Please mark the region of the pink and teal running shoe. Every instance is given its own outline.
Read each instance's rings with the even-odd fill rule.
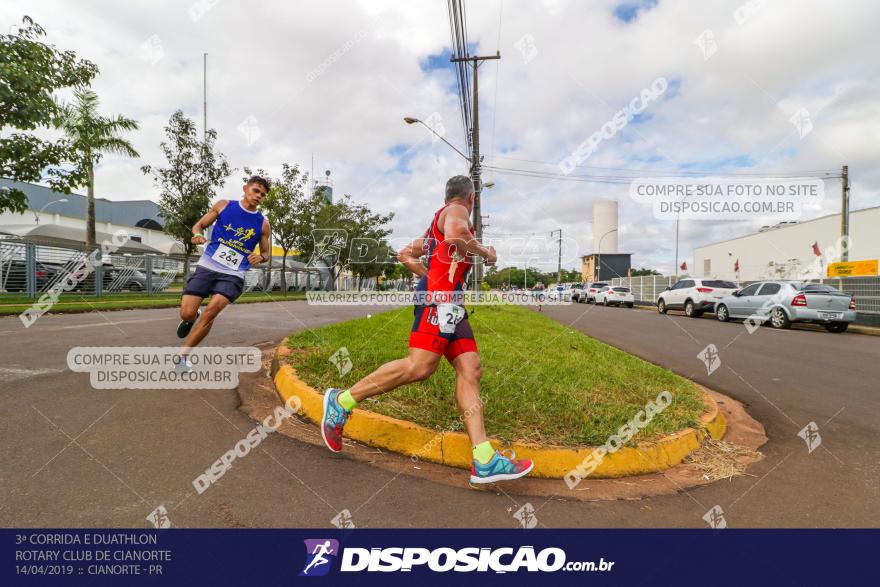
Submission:
[[[332,388],[326,390],[323,400],[323,415],[321,427],[322,437],[325,443],[330,450],[334,452],[341,452],[343,447],[343,429],[352,412],[344,409],[338,402],[338,396],[343,390]]]
[[[508,456],[496,450],[492,458],[488,463],[484,464],[475,459],[472,462],[470,482],[474,484],[484,484],[517,479],[525,476],[534,468],[534,463],[529,459],[516,460],[514,450],[506,449]]]

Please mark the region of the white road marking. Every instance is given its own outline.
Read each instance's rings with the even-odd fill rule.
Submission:
[[[84,324],[55,327],[58,329],[73,329],[95,327],[100,327],[115,326],[121,324],[164,321],[170,320],[179,321],[179,317],[169,317],[165,318],[154,318],[130,320],[125,321],[107,322],[88,323]],[[0,331],[0,334],[9,333],[23,333],[31,330],[23,328],[21,329]]]
[[[170,320],[179,321],[180,317],[169,317],[167,318],[155,318],[131,320],[126,321],[108,322],[91,323],[79,325],[75,325],[60,327],[60,329],[72,329],[92,327],[98,327],[115,326],[120,324],[124,324],[148,322],[165,321]]]
[[[49,368],[31,369],[11,367],[0,368],[0,382],[6,383],[36,376],[54,373],[59,373],[65,370],[61,369],[53,369]]]

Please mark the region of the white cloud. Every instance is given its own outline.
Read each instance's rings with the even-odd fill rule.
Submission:
[[[744,2],[695,3],[660,2],[627,24],[614,18],[615,2],[546,1],[541,3],[505,3],[499,38],[499,3],[468,3],[468,33],[479,54],[503,53],[501,62],[487,62],[480,69],[481,140],[487,164],[558,171],[554,164],[570,153],[659,75],[680,84],[674,94],[647,107],[647,122],[630,125],[600,147],[575,173],[608,173],[589,166],[674,169],[681,165],[748,158],[760,172],[851,168],[854,208],[880,204],[880,173],[872,163],[880,143],[880,82],[876,62],[880,42],[874,32],[880,9],[873,1],[850,2],[845,10],[821,1],[772,0],[739,26],[732,13]],[[163,163],[158,146],[169,115],[179,107],[201,124],[202,52],[208,52],[208,123],[219,132],[219,146],[234,166],[278,170],[282,162],[300,163],[307,170],[314,151],[317,173],[331,168],[337,194],[348,193],[379,211],[395,211],[395,236],[414,236],[422,231],[441,202],[445,178],[466,171],[466,163],[441,142],[431,142],[423,129],[403,124],[403,115],[426,118],[436,111],[443,119],[447,139],[461,147],[464,140],[451,70],[423,70],[424,61],[450,45],[445,3],[429,0],[398,2],[308,0],[294,3],[217,2],[195,23],[186,12],[191,3],[82,1],[74,9],[68,2],[12,0],[0,7],[0,20],[5,28],[28,13],[48,30],[50,42],[97,62],[102,72],[94,84],[106,113],[121,113],[139,120],[142,128],[131,137],[143,159],[105,158],[97,175],[98,196],[120,199],[156,198],[155,189],[138,167]],[[489,234],[542,233],[561,227],[589,253],[592,201],[609,197],[621,200],[620,250],[635,253],[634,264],[671,270],[674,227],[628,199],[627,186],[526,178],[485,171],[497,185],[484,193],[483,212],[491,216]],[[681,258],[689,258],[692,246],[750,231],[761,223],[682,222]],[[802,141],[788,118],[801,107],[810,111],[814,129]],[[707,61],[692,40],[710,27],[719,50]],[[527,33],[534,39],[536,57],[527,63],[513,45]],[[249,145],[237,127],[250,116],[259,121],[259,137]],[[162,59],[144,60],[143,44],[155,36],[161,43]],[[830,180],[824,213],[836,212],[838,183]],[[553,163],[550,167],[491,157],[498,154]],[[226,190],[236,195],[241,172],[233,173]],[[555,256],[548,254],[543,266],[555,266]]]

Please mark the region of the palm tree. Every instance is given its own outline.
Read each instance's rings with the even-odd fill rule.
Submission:
[[[89,89],[81,89],[74,92],[74,103],[60,105],[61,113],[54,126],[63,130],[81,156],[87,175],[87,221],[86,244],[89,249],[96,247],[95,224],[94,175],[94,167],[104,153],[125,155],[131,157],[139,157],[138,153],[128,141],[118,136],[120,132],[138,130],[138,122],[119,115],[109,118],[100,116],[98,112],[99,99],[96,93]]]

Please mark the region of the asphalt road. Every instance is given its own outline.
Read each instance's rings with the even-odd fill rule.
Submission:
[[[678,494],[633,501],[579,502],[472,491],[394,473],[278,435],[271,435],[200,496],[191,482],[255,426],[238,408],[238,395],[230,390],[118,391],[92,389],[87,375],[66,369],[66,353],[73,346],[142,346],[175,345],[176,310],[167,309],[47,316],[25,330],[16,317],[0,318],[0,394],[2,398],[0,470],[0,525],[7,527],[150,527],[145,518],[156,506],[165,506],[172,524],[179,527],[328,527],[339,511],[348,508],[357,527],[519,527],[512,515],[526,500],[532,502],[540,525],[551,527],[706,527],[702,515],[719,504],[730,527],[843,527],[880,525],[880,397],[880,336],[762,329],[750,336],[742,325],[635,310],[578,305],[545,309],[546,314],[588,334],[745,402],[750,413],[765,425],[770,441],[762,449],[767,458],[749,467],[748,475]],[[290,331],[366,314],[367,308],[309,307],[304,301],[233,306],[223,314],[207,343],[247,345],[281,340]],[[811,421],[817,424],[822,443],[811,452],[798,432]],[[710,374],[698,355],[708,344],[716,344],[720,365]]]

